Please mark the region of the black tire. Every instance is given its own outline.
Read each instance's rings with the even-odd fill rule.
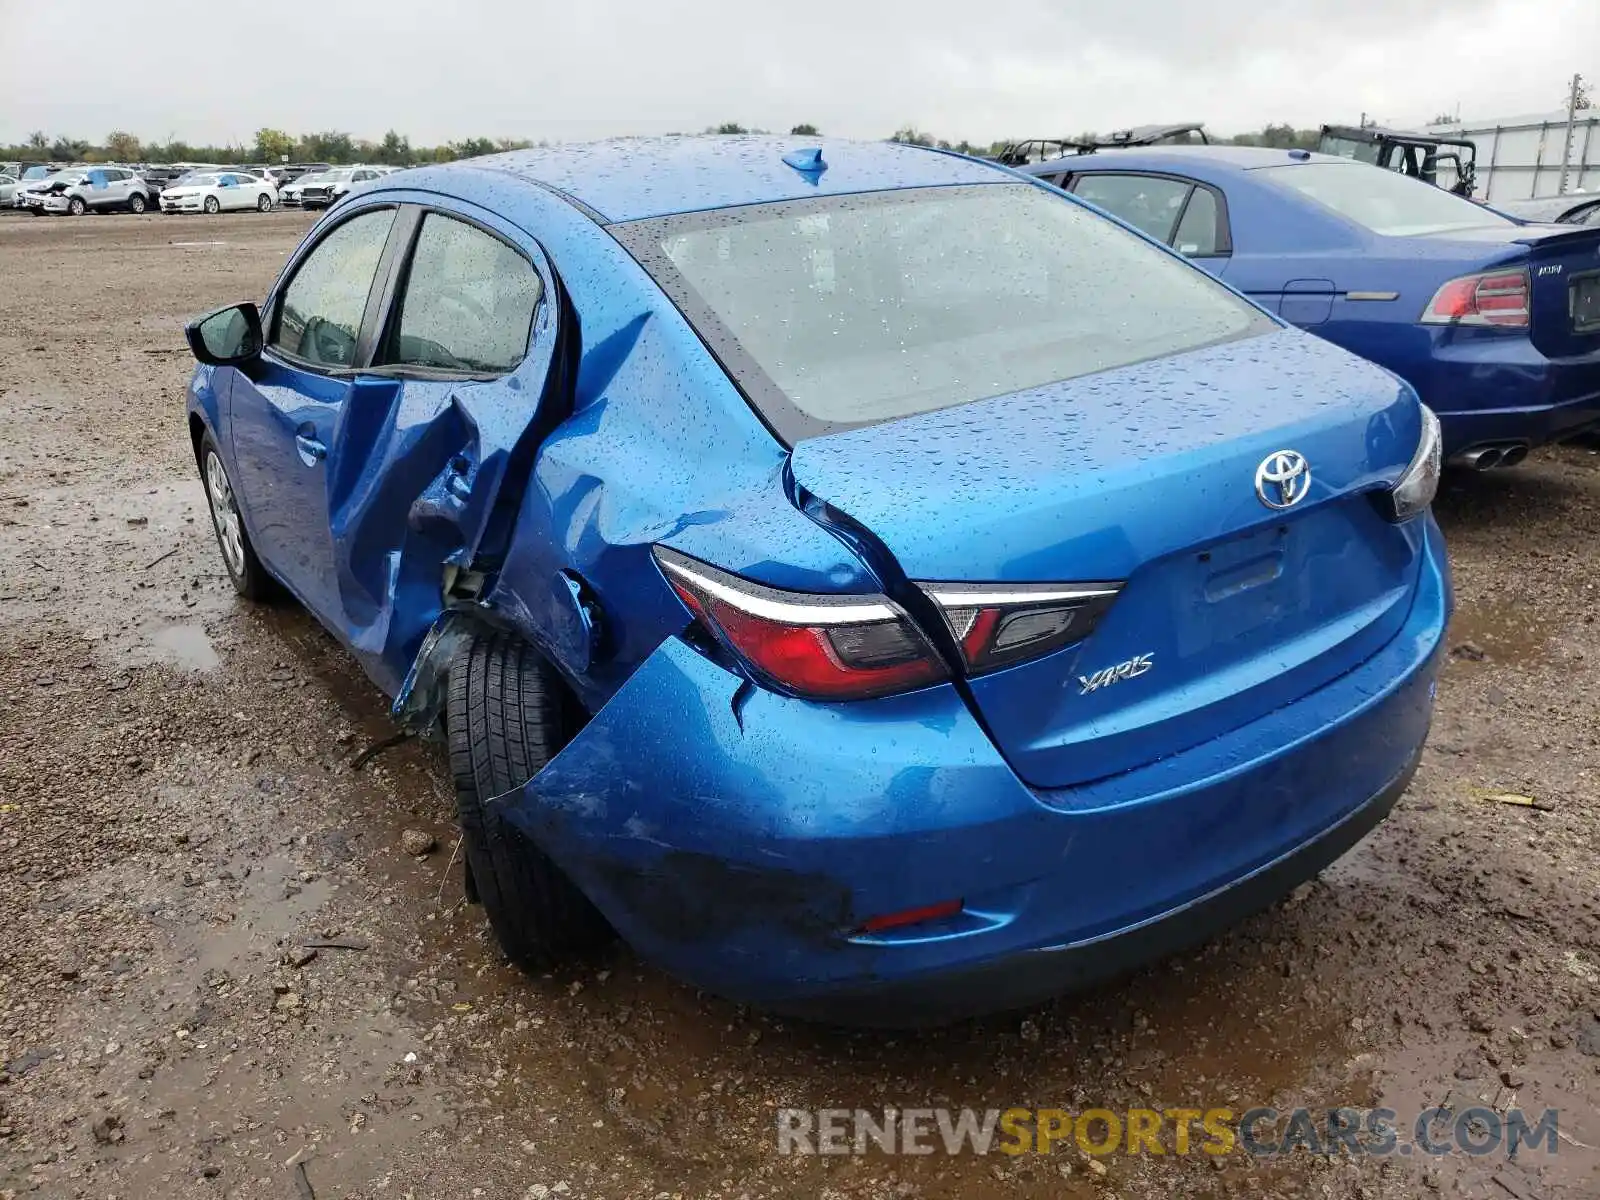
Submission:
[[[136,192],[130,196],[128,203],[129,210],[136,215],[141,215],[146,211],[147,205],[147,199],[143,194]]]
[[[239,594],[255,602],[273,599],[277,593],[275,583],[260,562],[239,512],[235,493],[216,443],[209,430],[202,435],[199,452],[200,475],[221,557],[231,581]],[[235,523],[238,541],[237,551],[230,549],[230,539],[225,530],[229,524],[218,512],[219,504],[229,506]],[[211,474],[213,459],[226,487],[226,500],[220,499]]]
[[[203,208],[205,213],[209,215],[216,215],[220,210],[220,203],[216,196],[206,196],[203,202]]]
[[[70,215],[75,217],[84,215],[87,210],[86,202],[80,197],[72,197],[69,201],[69,206],[68,211]]]
[[[274,206],[273,201],[270,195],[266,193],[262,193],[258,198],[256,207],[258,212],[265,213],[272,211]]]
[[[574,703],[561,679],[530,645],[508,634],[496,632],[475,638],[459,649],[450,667],[447,691],[447,724],[449,755],[470,880],[483,904],[492,930],[508,957],[528,971],[542,971],[566,956],[592,949],[610,940],[611,932],[603,917],[551,859],[518,831],[486,808],[486,801],[530,780],[569,739]]]

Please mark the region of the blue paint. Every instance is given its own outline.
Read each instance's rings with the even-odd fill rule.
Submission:
[[[1198,146],[1145,148],[1061,159],[1025,168],[1035,177],[1126,172],[1161,173],[1206,184],[1224,195],[1233,244],[1231,256],[1197,259],[1197,264],[1287,319],[1402,376],[1441,418],[1447,455],[1486,442],[1517,441],[1535,445],[1566,436],[1600,420],[1600,333],[1573,334],[1567,310],[1567,289],[1572,273],[1600,270],[1600,230],[1560,230],[1532,225],[1487,228],[1427,236],[1383,236],[1350,222],[1279,182],[1287,172],[1259,170],[1286,164],[1285,152],[1249,147]],[[1439,286],[1453,278],[1502,266],[1533,268],[1532,331],[1423,325],[1418,320]],[[1302,152],[1292,155],[1298,163],[1342,163],[1353,171],[1368,168],[1326,155]],[[1351,293],[1398,293],[1394,300],[1352,299]],[[1563,270],[1541,275],[1537,267],[1560,264]]]
[[[522,791],[504,799],[505,811],[562,863],[638,951],[699,986],[751,1002],[803,1010],[833,991],[893,980],[910,991],[949,988],[951,1012],[1007,1006],[1030,992],[1030,955],[1043,949],[1086,945],[1169,913],[1315,837],[1402,772],[1426,736],[1440,641],[1450,602],[1442,539],[1428,521],[1426,562],[1404,625],[1380,652],[1329,685],[1205,744],[1085,786],[1033,789],[1015,775],[952,685],[845,707],[812,704],[758,691],[736,719],[731,702],[742,681],[670,638],[577,739]],[[963,896],[967,912],[947,925],[874,938],[851,934],[864,917]],[[955,995],[964,971],[1007,965],[984,996]]]
[[[1430,519],[1390,526],[1372,502],[1407,467],[1422,428],[1415,394],[1389,374],[1291,328],[1010,395],[782,446],[677,309],[599,220],[892,187],[1016,181],[1013,171],[902,146],[823,142],[829,169],[814,181],[784,162],[789,139],[712,138],[622,142],[518,154],[402,173],[352,195],[315,226],[264,305],[268,322],[299,262],[335,223],[385,204],[432,209],[472,220],[522,251],[545,285],[526,360],[502,379],[410,378],[364,370],[321,376],[271,353],[239,367],[197,368],[189,395],[190,417],[215,433],[261,559],[349,648],[386,694],[433,689],[452,642],[484,622],[519,632],[557,667],[592,720],[528,786],[500,801],[642,952],[706,987],[780,1004],[890,976],[921,982],[1030,950],[1102,937],[1178,907],[1310,842],[1404,775],[1427,729],[1435,656],[1451,601],[1442,543]],[[660,544],[775,589],[909,598],[909,580],[1052,583],[1116,579],[1127,586],[1088,640],[996,673],[869,701],[819,704],[764,690],[684,636],[691,620],[651,557]],[[1277,515],[1256,500],[1251,477],[1264,456],[1287,446],[1314,462],[1314,487],[1301,508]],[[865,917],[954,897],[967,901],[960,916],[895,934],[861,935]],[[1152,650],[1157,668],[1082,698],[1076,676]]]

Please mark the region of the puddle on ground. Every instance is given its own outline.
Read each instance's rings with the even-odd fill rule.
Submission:
[[[1551,642],[1558,631],[1557,625],[1525,605],[1508,601],[1492,601],[1475,604],[1461,604],[1448,626],[1452,660],[1465,662],[1488,661],[1503,664],[1520,664],[1539,661],[1548,656]]]
[[[195,623],[162,626],[153,633],[152,641],[160,658],[181,667],[196,671],[208,671],[216,668],[221,661],[203,628]]]

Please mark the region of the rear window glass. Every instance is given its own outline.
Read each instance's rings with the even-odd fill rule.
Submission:
[[[790,443],[808,436],[954,406],[1268,331],[1276,325],[1212,279],[1061,195],[1025,184],[903,190],[727,209],[635,222],[612,229],[679,305],[779,436]]]
[[[1472,228],[1513,226],[1514,222],[1478,204],[1420,180],[1380,168],[1323,162],[1258,168],[1271,182],[1296,190],[1339,215],[1383,236],[1411,236],[1443,233]]]
[[[1170,244],[1174,229],[1192,186],[1187,182],[1168,178],[1131,174],[1090,174],[1082,175],[1073,188],[1074,194],[1113,214],[1159,241]]]

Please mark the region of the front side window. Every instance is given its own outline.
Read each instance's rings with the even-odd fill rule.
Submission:
[[[1515,222],[1473,202],[1432,185],[1391,171],[1365,169],[1358,165],[1321,162],[1257,168],[1265,181],[1297,191],[1325,208],[1377,234],[1388,236],[1418,236],[1478,228],[1515,226]]]
[[[435,213],[425,215],[382,361],[388,364],[479,374],[503,374],[513,369],[526,355],[533,318],[543,290],[540,278],[527,258],[506,243],[475,226]]]
[[[787,441],[980,400],[1273,330],[1277,325],[1205,275],[1058,193],[1027,184],[991,184],[892,191],[787,202],[644,220],[610,227],[694,324],[772,428]]]
[[[1079,178],[1074,189],[1076,195],[1102,208],[1158,240],[1169,243],[1191,185],[1183,181],[1142,175],[1122,174],[1086,174]]]
[[[357,215],[329,232],[301,263],[282,296],[271,343],[286,354],[308,363],[331,367],[353,366],[361,323],[380,258],[396,215],[394,209],[386,208]]]

